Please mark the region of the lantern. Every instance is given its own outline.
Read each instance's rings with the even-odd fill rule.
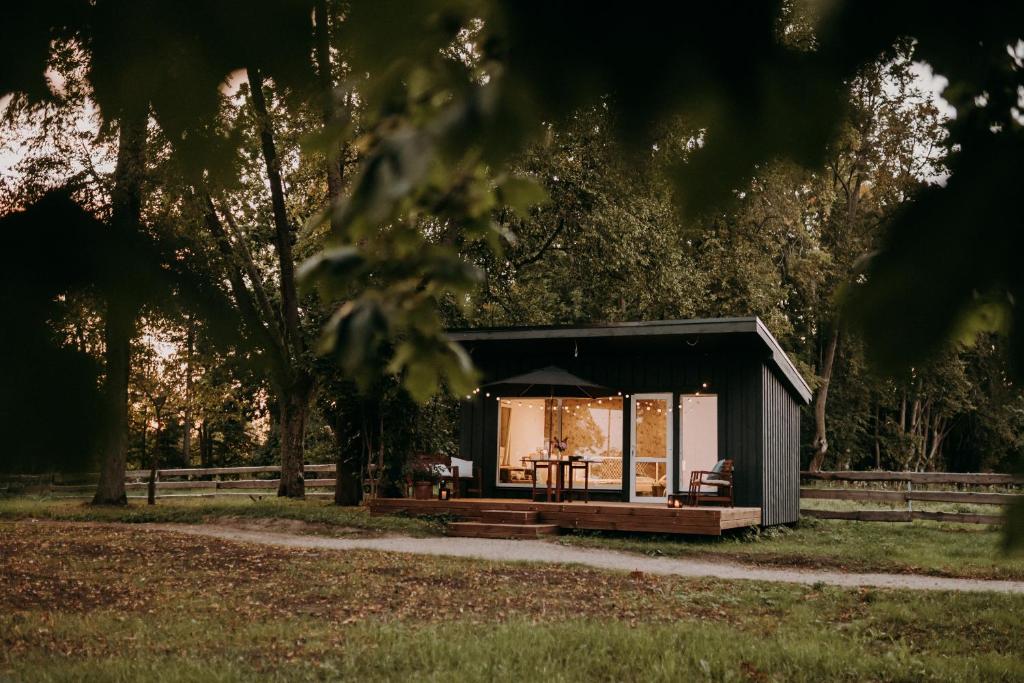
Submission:
[[[667,507],[672,508],[681,508],[685,505],[686,494],[669,494],[667,497]]]
[[[448,501],[450,497],[450,491],[448,488],[446,481],[442,480],[439,484],[438,489],[438,500],[443,501]]]

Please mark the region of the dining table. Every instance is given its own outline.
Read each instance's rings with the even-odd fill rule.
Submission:
[[[556,458],[546,457],[529,459],[533,467],[533,478],[531,490],[531,501],[536,500],[537,490],[538,474],[541,469],[546,469],[546,481],[543,491],[547,502],[571,502],[577,492],[574,486],[574,473],[578,471],[582,472],[584,485],[582,491],[584,502],[589,502],[589,482],[590,466],[594,461],[586,458],[566,457]]]

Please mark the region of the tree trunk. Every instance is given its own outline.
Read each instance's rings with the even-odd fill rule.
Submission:
[[[330,54],[330,27],[327,0],[317,0],[314,11],[316,42],[316,56],[320,93],[323,100],[322,110],[325,129],[335,123],[338,118],[334,99],[335,95]],[[341,196],[343,183],[342,162],[339,150],[332,148],[326,154],[326,171],[329,200],[332,208]],[[331,214],[331,227],[337,229],[335,213],[332,209]]]
[[[140,462],[146,462],[147,452],[148,415],[148,413],[145,407],[143,407],[141,440],[141,445]]]
[[[345,506],[358,505],[362,499],[361,466],[361,452],[359,448],[353,448],[350,428],[343,411],[338,409],[332,417],[331,423],[337,449],[336,462],[336,477],[334,501],[336,505]]]
[[[278,492],[278,497],[305,498],[304,476],[304,438],[309,413],[313,383],[309,376],[301,376],[288,389],[280,391],[279,406],[279,433],[281,457],[281,477]]]
[[[820,471],[828,451],[828,445],[826,425],[826,410],[828,394],[840,333],[838,321],[836,321],[832,329],[825,351],[819,376],[820,383],[814,399],[815,435],[812,443],[814,450],[809,466],[809,471]]]
[[[263,79],[259,69],[248,69],[248,76],[254,109],[257,115],[262,150],[271,192],[273,218],[275,227],[275,243],[278,259],[281,302],[285,329],[284,338],[293,359],[301,354],[303,347],[299,323],[297,286],[295,280],[295,268],[292,248],[295,235],[287,216],[283,185],[270,117],[263,89]]]
[[[124,482],[127,458],[129,421],[128,398],[128,387],[130,371],[130,351],[131,341],[134,336],[136,312],[134,306],[122,301],[113,300],[108,304],[105,325],[105,368],[106,376],[104,388],[105,413],[104,448],[99,480],[92,504],[126,505],[127,501]]]
[[[193,376],[192,359],[194,348],[195,324],[194,319],[190,316],[188,322],[186,337],[185,389],[184,406],[184,419],[182,443],[183,457],[186,467],[191,466],[191,435],[193,419],[192,410]]]
[[[129,424],[128,413],[128,388],[130,369],[130,346],[135,333],[138,306],[127,286],[124,290],[108,295],[104,335],[105,339],[105,431],[99,482],[92,504],[127,504],[124,476],[127,458]],[[142,197],[142,180],[144,172],[148,108],[144,106],[127,111],[121,118],[117,161],[114,172],[111,223],[121,233],[137,230],[141,219]]]
[[[305,428],[315,385],[313,376],[304,367],[303,355],[305,347],[299,322],[298,300],[292,247],[295,239],[295,232],[287,217],[284,190],[270,116],[263,88],[263,79],[259,69],[247,69],[253,106],[258,122],[262,152],[271,193],[275,237],[274,242],[278,258],[281,305],[283,322],[284,362],[277,370],[280,414],[281,479],[278,496],[304,498],[303,460]]]
[[[208,424],[205,418],[200,421],[199,432],[200,464],[202,468],[208,468],[212,466],[212,445],[210,437]]]
[[[147,505],[156,505],[156,479],[159,466],[159,452],[161,429],[161,414],[158,409],[156,412],[156,430],[154,447],[151,452],[150,461],[150,469],[147,490]]]
[[[874,416],[874,445],[875,469],[881,470],[881,455],[880,432],[880,404],[876,402]]]

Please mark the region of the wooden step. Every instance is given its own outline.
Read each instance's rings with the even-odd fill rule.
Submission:
[[[505,524],[537,524],[539,521],[539,516],[536,511],[528,510],[511,510],[485,509],[479,511],[480,521],[488,523]]]
[[[476,522],[455,522],[449,524],[446,533],[450,536],[483,538],[536,539],[546,535],[558,535],[559,529],[558,525],[552,524],[511,524]]]

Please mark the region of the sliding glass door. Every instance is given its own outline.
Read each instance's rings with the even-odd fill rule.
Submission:
[[[631,399],[631,412],[633,421],[631,433],[630,502],[665,502],[672,483],[673,458],[672,407],[672,393],[634,395]]]

